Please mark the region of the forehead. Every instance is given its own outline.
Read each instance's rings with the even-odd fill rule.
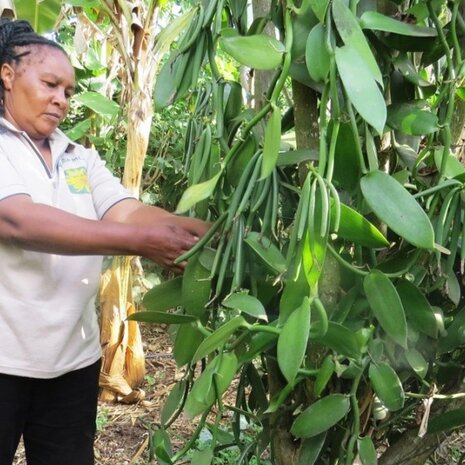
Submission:
[[[74,80],[74,70],[68,58],[64,52],[58,48],[52,46],[42,45],[33,45],[29,47],[30,53],[22,58],[18,66],[21,70],[21,72],[50,72],[61,76],[69,80]]]

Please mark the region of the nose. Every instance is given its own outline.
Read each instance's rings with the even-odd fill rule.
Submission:
[[[67,110],[69,102],[64,89],[57,88],[53,95],[53,103],[63,110]]]

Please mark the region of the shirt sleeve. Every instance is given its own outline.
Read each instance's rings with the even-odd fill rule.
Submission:
[[[31,195],[27,187],[22,180],[16,168],[12,164],[4,151],[0,148],[0,200],[16,195],[21,194]]]
[[[128,190],[123,187],[119,179],[113,175],[109,169],[105,166],[105,162],[101,159],[97,152],[89,149],[88,179],[93,200],[96,212],[99,219],[103,217],[107,210],[117,203],[125,199],[134,197]]]

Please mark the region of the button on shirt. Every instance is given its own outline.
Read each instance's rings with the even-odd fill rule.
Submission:
[[[0,241],[0,373],[37,378],[51,378],[91,364],[100,357],[99,329],[95,308],[95,298],[97,293],[103,257],[89,256],[68,256],[29,251]],[[132,196],[111,173],[95,151],[74,143],[58,129],[49,138],[53,163],[50,171],[33,143],[25,133],[17,130],[4,119],[0,119],[0,200],[19,194],[29,195],[34,202],[48,205],[88,219],[100,220],[107,210],[120,201]]]

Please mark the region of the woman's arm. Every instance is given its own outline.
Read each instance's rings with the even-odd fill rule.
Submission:
[[[142,221],[141,210],[138,214],[133,200],[123,201],[119,203],[129,202],[127,218],[119,217],[111,209],[102,221],[86,219],[46,205],[35,203],[26,195],[16,195],[0,201],[0,240],[25,249],[49,253],[72,255],[140,255],[169,268],[175,268],[172,263],[177,257],[191,248],[197,241],[201,231],[197,234],[166,220],[173,215],[161,209],[151,210],[150,221]],[[128,212],[134,208],[134,213]]]

